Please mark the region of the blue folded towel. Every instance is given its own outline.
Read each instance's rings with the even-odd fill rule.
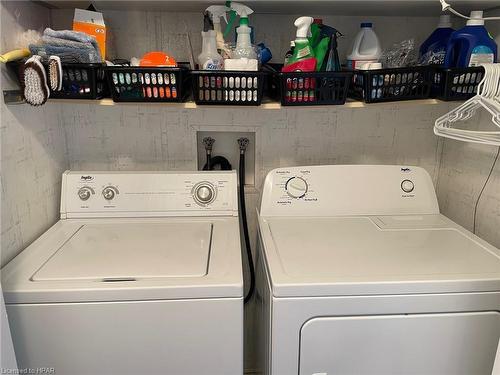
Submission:
[[[60,57],[62,63],[100,63],[102,60],[99,47],[94,37],[81,32],[66,30],[56,31],[49,28],[45,28],[42,38],[42,43],[38,44],[33,44],[29,46],[30,52],[34,55],[47,56],[55,55]]]

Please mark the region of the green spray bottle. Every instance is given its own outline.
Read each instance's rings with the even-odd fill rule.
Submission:
[[[295,47],[292,55],[288,61],[289,64],[292,64],[302,60],[315,57],[314,52],[311,46],[310,46],[308,38],[310,27],[314,20],[310,17],[305,16],[299,18],[295,20],[294,24],[297,28],[295,43]]]

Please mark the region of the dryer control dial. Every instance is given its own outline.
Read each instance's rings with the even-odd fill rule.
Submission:
[[[288,195],[293,198],[300,198],[304,196],[307,192],[308,190],[308,185],[306,181],[302,178],[300,177],[292,177],[286,182],[285,189]]]
[[[207,205],[211,203],[215,200],[217,193],[215,186],[209,182],[205,181],[197,184],[193,187],[192,194],[194,199],[198,204],[203,205]]]
[[[410,180],[406,179],[407,180],[402,181],[401,186],[402,190],[406,193],[412,193],[415,187],[414,183]]]
[[[102,194],[105,199],[109,201],[109,200],[113,200],[118,193],[118,191],[116,187],[112,186],[108,186],[103,189]]]

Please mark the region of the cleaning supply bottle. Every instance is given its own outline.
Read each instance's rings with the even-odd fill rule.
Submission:
[[[252,46],[251,37],[252,30],[249,26],[248,15],[254,12],[249,8],[241,4],[236,3],[232,3],[231,7],[237,12],[240,17],[239,27],[236,29],[237,37],[236,46],[233,54],[233,58],[241,58],[256,59],[257,55],[254,47]]]
[[[223,51],[225,47],[225,43],[223,35],[221,28],[221,18],[224,18],[227,25],[227,17],[226,15],[230,8],[220,5],[212,5],[205,10],[210,13],[216,35],[217,48],[219,52]]]
[[[202,33],[203,42],[202,43],[202,51],[198,58],[199,68],[203,70],[222,70],[224,63],[223,57],[219,54],[217,50],[216,37],[216,33],[213,28],[213,24],[208,12],[205,12],[204,17],[204,30]]]
[[[452,34],[448,43],[444,64],[445,68],[458,67],[462,68],[480,65],[484,63],[492,63],[497,62],[497,54],[498,48],[496,43],[484,26],[483,11],[472,11],[465,27],[456,31]]]
[[[437,29],[429,36],[421,46],[419,52],[419,60],[421,64],[443,65],[444,61],[448,42],[453,32],[455,31],[452,27],[450,15],[441,15]]]
[[[283,72],[294,71],[315,71],[316,67],[316,59],[312,47],[310,46],[308,38],[310,27],[313,22],[313,18],[305,16],[295,20],[294,24],[297,28],[295,43],[295,45],[292,56],[288,59],[288,64],[284,66],[282,70]]]
[[[286,52],[284,60],[284,65],[288,65],[289,61],[289,60],[292,56],[295,48],[295,41],[291,41],[290,44],[290,49]]]
[[[347,64],[350,69],[357,69],[363,64],[378,62],[381,55],[381,48],[379,40],[372,27],[372,23],[361,23],[361,30],[357,35],[354,41],[352,52],[347,58]]]

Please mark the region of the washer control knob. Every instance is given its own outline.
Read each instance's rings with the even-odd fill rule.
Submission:
[[[307,192],[308,190],[308,185],[306,181],[302,178],[300,177],[292,177],[286,182],[285,189],[288,195],[293,198],[300,198],[304,196]]]
[[[86,201],[90,198],[93,193],[93,191],[91,188],[87,187],[83,187],[78,190],[78,196],[82,201]]]
[[[206,186],[201,186],[197,189],[196,193],[198,200],[200,200],[202,202],[208,202],[212,200],[213,194],[212,190],[210,188]]]
[[[414,184],[411,180],[405,179],[407,180],[403,180],[401,184],[401,188],[405,193],[409,193],[413,192],[414,188],[415,188]]]
[[[108,186],[104,188],[102,192],[103,197],[107,200],[111,200],[115,198],[115,197],[118,193],[118,191],[115,187],[111,186]]]
[[[199,182],[193,189],[192,194],[194,199],[198,204],[203,205],[207,205],[214,201],[217,193],[214,185],[209,182]]]

